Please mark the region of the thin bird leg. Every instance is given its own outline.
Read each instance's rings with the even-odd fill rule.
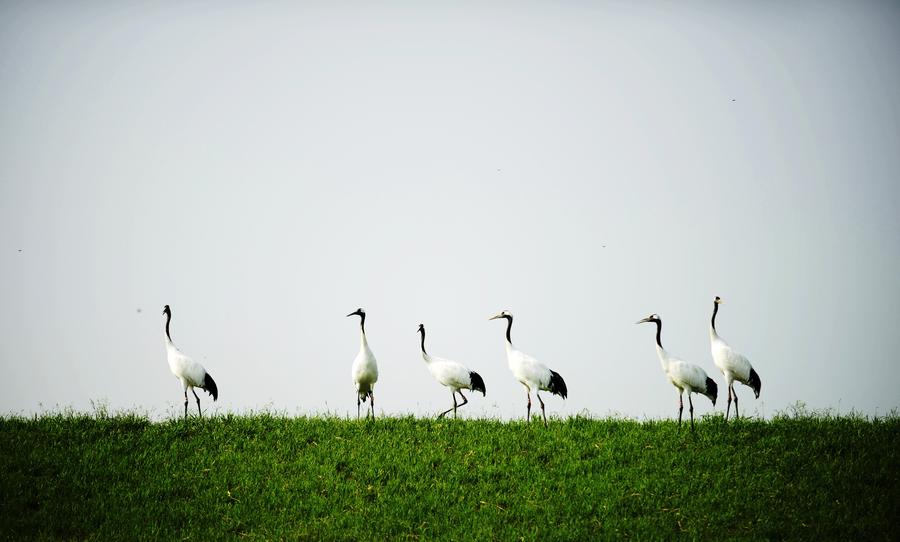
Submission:
[[[456,402],[455,393],[451,392],[451,393],[453,400],[453,407],[444,411],[440,414],[439,413],[438,419],[440,419],[452,410],[454,413],[454,418],[456,415],[456,409],[457,405]]]
[[[188,416],[188,404],[187,389],[185,388],[184,392],[185,402],[184,400],[185,414],[185,418],[189,417]]]
[[[689,398],[689,402],[690,410],[689,408],[690,413],[691,423],[691,429],[693,432],[694,428],[694,419],[693,415],[694,409],[692,403],[691,394],[690,392],[688,396]]]
[[[360,416],[360,402],[361,404],[360,398],[358,392],[357,393],[357,420],[359,420]]]
[[[460,408],[463,406],[468,403],[468,401],[466,397],[463,394],[460,389],[460,391],[457,391],[457,394],[458,392],[461,398],[462,396],[463,402],[458,405],[459,409]]]
[[[738,398],[736,393],[737,392],[733,390],[733,385],[732,383],[732,388],[731,390],[733,394],[734,398],[735,412],[736,412],[735,417],[736,420],[739,416],[738,403]]]
[[[683,403],[683,397],[681,393],[680,392],[679,399],[679,419],[678,417],[679,423],[679,428],[680,426],[682,421]]]
[[[370,391],[369,394],[370,404],[371,416],[374,421],[375,416],[374,409],[374,395],[372,391]]]
[[[727,404],[725,421],[727,422],[729,416],[730,408],[732,400],[732,391],[731,384],[729,384],[728,387],[728,393]]]
[[[527,421],[531,422],[530,421],[530,417],[531,403],[530,392],[528,392],[527,395],[528,402],[527,403]]]
[[[196,391],[192,388],[191,390],[196,400],[197,405],[198,409],[198,414],[201,418],[202,417],[202,413],[200,409],[200,400],[196,393]]]
[[[547,421],[545,411],[545,407],[544,403],[540,397],[539,392],[536,392],[536,396],[539,402],[541,407],[543,420],[545,427],[547,426]]]

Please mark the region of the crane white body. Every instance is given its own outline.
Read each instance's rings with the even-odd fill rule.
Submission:
[[[751,387],[758,399],[761,388],[761,381],[758,375],[747,358],[735,350],[723,339],[719,336],[715,328],[715,321],[719,305],[723,302],[717,296],[714,301],[714,309],[709,328],[711,352],[714,364],[718,368],[725,378],[728,390],[728,400],[726,412],[726,422],[729,416],[732,399],[735,405],[736,417],[739,416],[737,396],[732,384],[736,381]]]
[[[717,386],[714,382],[701,367],[670,355],[661,344],[661,320],[658,315],[653,314],[637,323],[653,322],[657,324],[656,350],[662,369],[670,383],[679,391],[679,425],[681,424],[683,409],[683,393],[688,392],[692,431],[694,427],[691,393],[698,393],[707,396],[715,406],[717,395]]]
[[[360,417],[360,403],[369,400],[371,415],[374,419],[374,386],[378,379],[378,372],[377,361],[368,344],[364,328],[365,316],[365,311],[361,308],[347,316],[357,315],[361,317],[360,324],[360,349],[353,362],[351,369],[351,375],[357,394],[357,417]]]
[[[484,397],[486,393],[485,385],[481,376],[458,362],[429,355],[425,349],[425,328],[421,323],[418,330],[421,335],[421,347],[423,359],[433,377],[441,384],[450,389],[453,402],[453,407],[441,413],[438,417],[442,417],[452,410],[455,418],[458,408],[469,402],[462,392],[463,389],[482,392]],[[462,404],[457,404],[456,399],[457,392],[463,399]]]
[[[505,348],[509,368],[515,378],[524,388],[528,397],[527,408],[527,419],[530,420],[531,394],[534,392],[541,406],[543,419],[546,426],[545,406],[540,396],[539,391],[547,391],[560,396],[564,399],[567,398],[567,387],[561,376],[536,359],[516,348],[511,341],[511,329],[513,318],[509,311],[503,311],[490,319],[506,318],[508,323],[507,327]]]
[[[202,415],[199,398],[193,388],[199,388],[208,392],[216,402],[218,393],[217,386],[211,376],[202,365],[180,351],[174,344],[170,337],[169,326],[171,319],[171,308],[166,304],[163,312],[167,317],[164,339],[165,343],[168,363],[170,370],[182,384],[185,401],[185,417],[187,417],[187,409],[188,403],[187,390],[191,391],[195,397],[199,415]]]

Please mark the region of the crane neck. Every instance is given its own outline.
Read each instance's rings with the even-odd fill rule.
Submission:
[[[668,373],[669,367],[669,355],[665,350],[661,343],[661,331],[662,325],[661,320],[657,319],[652,321],[657,324],[656,343],[656,348],[657,352],[661,365],[663,371]]]
[[[511,339],[511,329],[513,321],[513,320],[512,316],[505,316],[508,322],[506,333],[506,341],[510,344],[512,344]]]
[[[423,355],[427,355],[427,353],[425,347],[425,332],[424,328],[420,330],[421,334],[421,348]]]
[[[665,349],[657,343],[656,347],[657,353],[661,364],[662,370],[666,373],[668,373],[670,361],[669,356]]]
[[[654,322],[656,323],[657,327],[656,339],[656,343],[659,349],[663,349],[664,350],[662,345],[661,342],[661,331],[662,325],[661,320],[655,320]]]
[[[715,322],[717,314],[719,304],[714,302],[714,310],[712,314],[711,321],[711,328],[714,333],[715,331]]]
[[[170,336],[170,332],[169,329],[171,317],[171,312],[167,312],[166,314],[167,318],[165,327],[166,335],[167,339],[169,343],[172,343],[172,340]]]

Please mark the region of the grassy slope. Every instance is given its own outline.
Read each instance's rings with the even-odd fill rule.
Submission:
[[[704,419],[694,434],[672,422],[571,419],[543,425],[489,421],[438,421],[408,418],[359,422],[336,419],[225,416],[211,419],[152,423],[140,417],[56,416],[33,419],[0,419],[0,535],[4,538],[187,538],[209,540],[222,537],[293,538],[581,539],[603,537],[654,539],[683,535],[696,538],[897,539],[900,418],[872,422],[853,418],[783,418],[768,422],[745,421],[725,427],[721,417]]]

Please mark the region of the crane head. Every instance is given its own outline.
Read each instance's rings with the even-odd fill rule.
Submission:
[[[365,311],[361,308],[358,308],[357,310],[347,315],[347,317],[356,315],[361,317],[365,315]]]
[[[420,323],[418,327],[417,333],[424,333],[425,331],[424,325]]]
[[[660,322],[660,317],[656,314],[655,313],[643,319],[635,323],[637,324],[651,322]]]
[[[723,303],[723,300],[718,296],[716,296],[714,302],[715,304],[719,304]]]
[[[163,310],[163,314],[167,315],[171,315],[171,311],[169,305],[165,305]]]
[[[502,318],[512,319],[512,315],[509,311],[505,310],[504,310],[492,317],[488,319],[491,320]]]

